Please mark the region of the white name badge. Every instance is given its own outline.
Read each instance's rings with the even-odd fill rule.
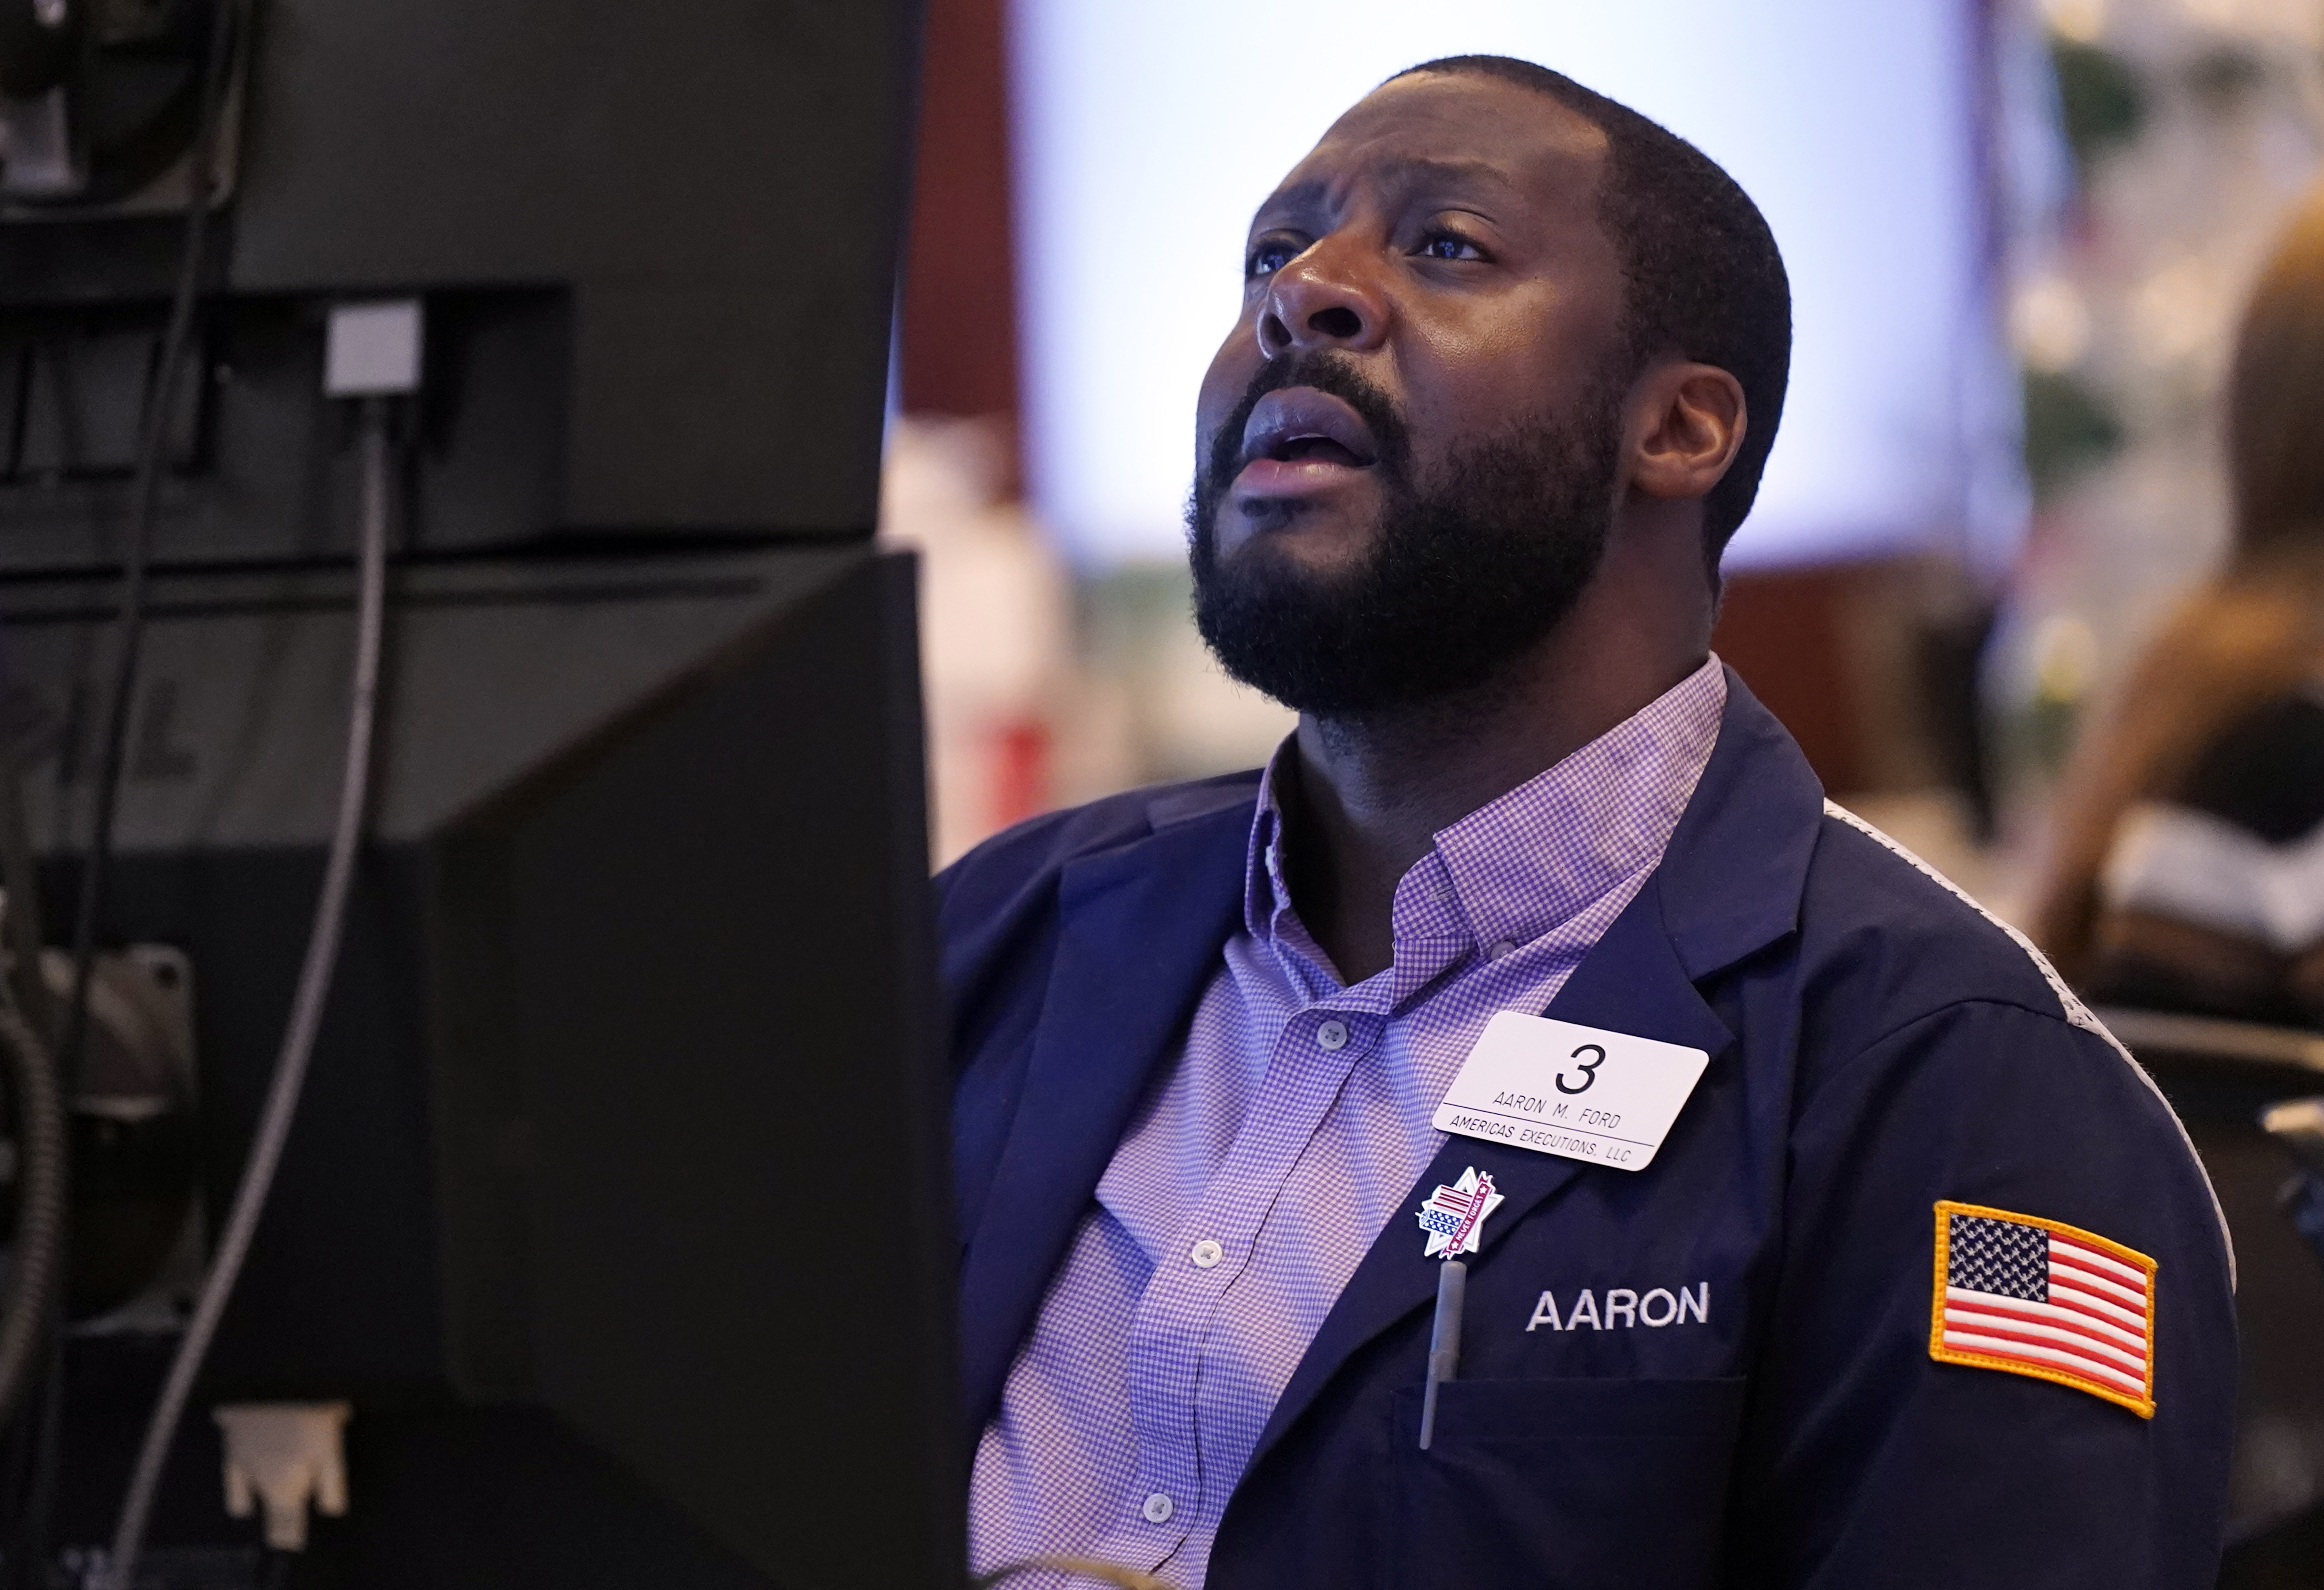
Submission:
[[[1436,1129],[1632,1172],[1648,1166],[1708,1063],[1707,1051],[1510,1011],[1494,1015],[1433,1117]]]

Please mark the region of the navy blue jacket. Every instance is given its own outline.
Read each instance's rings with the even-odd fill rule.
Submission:
[[[1650,1168],[1634,1174],[1455,1136],[1416,1184],[1406,1210],[1473,1164],[1508,1194],[1471,1263],[1459,1381],[1445,1390],[1430,1452],[1416,1448],[1417,1415],[1436,1272],[1407,1216],[1392,1218],[1337,1301],[1284,1393],[1222,1520],[1207,1582],[1214,1589],[1550,1586],[2208,1586],[2217,1567],[2232,1423],[2236,1351],[2228,1250],[2205,1178],[2168,1105],[2018,940],[1826,801],[1796,745],[1734,678],[1716,750],[1658,869],[1544,1014],[1709,1050],[1711,1062]],[[944,970],[952,1002],[965,1416],[972,1433],[993,1415],[1007,1371],[1135,1105],[1174,1057],[1240,912],[1256,774],[1120,796],[1023,825],[973,852],[939,880]],[[2073,1224],[2158,1259],[2153,1418],[2065,1385],[1931,1358],[1935,1203],[1949,1198]],[[1663,1329],[1608,1317],[1564,1330],[1536,1321],[1537,1299],[1660,1288],[1708,1303]]]

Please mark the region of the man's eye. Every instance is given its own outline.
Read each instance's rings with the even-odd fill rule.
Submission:
[[[1295,258],[1299,251],[1295,245],[1284,241],[1268,241],[1256,245],[1248,257],[1246,263],[1246,278],[1253,280],[1274,273]]]
[[[1440,231],[1428,235],[1420,251],[1423,257],[1442,260],[1482,260],[1485,256],[1477,245],[1456,234]]]

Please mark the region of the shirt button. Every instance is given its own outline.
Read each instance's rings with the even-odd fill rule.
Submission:
[[[1223,1259],[1224,1252],[1222,1245],[1215,1240],[1204,1239],[1194,1243],[1189,1253],[1190,1261],[1197,1268],[1206,1270],[1215,1266]]]
[[[1488,948],[1486,953],[1489,958],[1496,961],[1506,957],[1513,952],[1516,947],[1511,941],[1505,939],[1494,941]]]
[[[1167,1493],[1157,1492],[1148,1495],[1143,1502],[1141,1511],[1147,1521],[1157,1524],[1167,1522],[1174,1515],[1175,1504]]]
[[[1337,1051],[1348,1042],[1349,1030],[1345,1023],[1335,1019],[1323,1021],[1316,1030],[1315,1040],[1319,1046],[1326,1051]]]

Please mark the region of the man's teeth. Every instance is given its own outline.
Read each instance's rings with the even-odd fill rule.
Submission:
[[[1361,461],[1353,450],[1323,432],[1304,432],[1283,437],[1267,449],[1265,456],[1277,462],[1294,462],[1318,458],[1330,461],[1356,465]]]

